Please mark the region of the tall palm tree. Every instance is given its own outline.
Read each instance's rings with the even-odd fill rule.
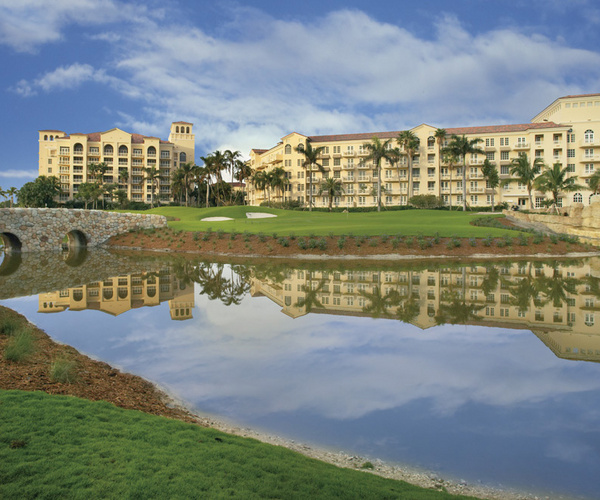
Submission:
[[[253,170],[248,162],[239,161],[237,165],[236,172],[236,179],[241,183],[242,187],[242,192],[243,204],[246,205],[245,186],[244,181],[252,177],[253,173]]]
[[[511,175],[515,176],[515,179],[509,179],[504,182],[507,183],[514,182],[515,180],[527,186],[529,198],[529,207],[530,209],[534,208],[532,197],[532,192],[536,176],[538,175],[544,163],[542,158],[536,158],[532,165],[526,153],[520,153],[518,157],[513,159],[510,171]]]
[[[282,167],[274,167],[268,174],[269,187],[274,189],[279,192],[281,201],[283,201],[283,191],[286,185],[290,183],[286,176],[286,170]]]
[[[321,184],[319,194],[327,193],[329,200],[329,210],[331,213],[332,209],[333,198],[336,196],[340,196],[344,191],[342,182],[340,180],[333,178],[326,178]]]
[[[309,211],[312,211],[313,199],[312,193],[313,177],[312,172],[313,166],[316,166],[321,173],[325,172],[323,165],[318,160],[319,156],[324,149],[324,147],[313,148],[309,140],[307,140],[306,146],[301,144],[295,148],[296,152],[303,154],[304,158],[302,165],[308,173],[309,177]]]
[[[560,193],[584,189],[585,187],[576,183],[577,177],[578,176],[568,177],[568,167],[562,168],[560,163],[556,163],[551,167],[546,167],[542,174],[535,179],[534,183],[534,187],[538,190],[545,193],[550,192],[552,193],[555,210],[558,210],[558,198]]]
[[[209,205],[210,193],[211,177],[214,172],[215,168],[215,159],[212,153],[204,157],[204,156],[199,157],[204,163],[202,177],[207,183],[206,209]]]
[[[263,191],[263,199],[266,192],[267,186],[268,188],[270,182],[270,178],[267,172],[263,171],[258,171],[254,173],[252,180],[256,188]],[[269,195],[269,206],[270,204],[270,193]]]
[[[223,201],[223,196],[219,192],[219,186],[222,185],[223,180],[222,175],[222,171],[227,169],[227,161],[225,153],[221,152],[220,150],[216,150],[210,155],[212,159],[210,166],[211,174],[215,176],[216,180],[215,187],[216,198],[217,200],[217,205]]]
[[[108,171],[109,167],[104,161],[100,163],[93,163],[88,166],[88,172],[93,176],[96,183],[102,188],[104,181],[104,174]],[[104,210],[104,197],[102,194],[102,206]]]
[[[3,192],[3,196],[8,197],[9,203],[10,208],[12,208],[14,203],[14,197],[18,195],[19,190],[15,187],[11,187],[4,191]]]
[[[445,149],[445,151],[453,155],[458,158],[462,158],[462,177],[463,187],[462,185],[463,193],[463,211],[466,211],[467,202],[466,201],[466,158],[467,154],[484,154],[483,150],[476,145],[483,141],[479,138],[468,139],[465,135],[459,136],[453,134],[451,137],[451,141]]]
[[[412,162],[413,157],[418,150],[420,145],[420,142],[417,136],[410,130],[405,130],[400,133],[397,138],[397,141],[407,159],[407,172],[408,176],[407,201],[412,196],[413,192]]]
[[[484,161],[482,168],[482,173],[486,181],[487,186],[492,190],[491,197],[492,202],[491,206],[493,212],[495,205],[495,200],[494,198],[495,190],[498,186],[500,182],[499,175],[498,171],[495,165],[493,164],[486,158]]]
[[[171,193],[174,199],[177,198],[179,199],[179,204],[181,204],[183,195],[185,190],[184,185],[184,172],[180,168],[176,168],[173,172],[171,176]]]
[[[364,159],[372,161],[375,167],[375,171],[377,172],[377,206],[378,212],[381,211],[381,160],[386,159],[391,162],[395,161],[396,153],[390,146],[393,139],[389,139],[382,143],[380,139],[376,137],[373,137],[370,143],[363,144],[363,148],[370,153]]]
[[[160,171],[155,167],[144,168],[145,175],[145,179],[150,182],[151,186],[151,208],[154,208],[154,196],[155,188],[157,183],[160,178]]]
[[[231,182],[233,186],[236,167],[237,162],[241,159],[242,155],[241,155],[240,151],[236,151],[226,150],[224,154],[226,162],[226,169],[230,172],[231,176]],[[233,188],[230,193],[230,205],[233,201]]]
[[[180,164],[179,168],[182,185],[185,196],[186,202],[186,207],[189,207],[190,188],[194,179],[194,168],[195,166],[193,162],[188,162],[183,164]]]
[[[600,170],[598,170],[590,177],[589,182],[589,187],[592,191],[594,195],[600,193]]]

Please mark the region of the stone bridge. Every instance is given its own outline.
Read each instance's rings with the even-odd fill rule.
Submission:
[[[166,227],[168,222],[164,216],[143,214],[108,212],[96,210],[82,210],[51,208],[8,208],[0,210],[0,234],[7,252],[20,252],[59,251],[63,249],[63,243],[67,236],[69,248],[92,247],[102,244],[112,236],[132,230]]]

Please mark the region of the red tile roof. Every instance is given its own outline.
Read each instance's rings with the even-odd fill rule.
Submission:
[[[145,136],[140,134],[132,133],[131,136],[131,140],[132,144],[143,144],[146,139],[154,139],[159,140],[161,144],[171,144],[171,142],[156,137],[150,136]],[[81,135],[87,136],[88,142],[101,142],[101,135],[106,132],[97,132],[95,133],[87,133],[89,134],[81,133],[72,133],[71,136]],[[68,134],[62,137],[67,139],[70,137]]]
[[[592,93],[590,94],[571,95],[564,96],[557,99],[572,98],[593,97],[595,97],[600,96],[600,93]]]
[[[180,124],[193,125],[193,123],[182,121],[178,121],[176,122],[172,122],[176,124]]]

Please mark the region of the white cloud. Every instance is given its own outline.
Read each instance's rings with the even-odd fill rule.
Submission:
[[[10,169],[8,170],[0,170],[0,178],[12,178],[27,179],[31,178],[32,179],[38,176],[38,170],[20,170]]]

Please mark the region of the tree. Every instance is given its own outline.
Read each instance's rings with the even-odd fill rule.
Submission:
[[[109,167],[105,162],[97,163],[97,164],[93,163],[88,166],[88,170],[89,174],[88,177],[92,177],[101,188],[104,182],[104,174],[108,171]],[[104,210],[104,196],[102,196],[102,206]]]
[[[88,209],[90,203],[94,202],[94,205],[100,196],[102,192],[102,190],[97,182],[88,182],[86,183],[82,183],[80,184],[77,192],[74,196],[75,199],[81,199],[85,204],[85,208]]]
[[[6,190],[2,192],[2,195],[8,199],[9,203],[9,207],[12,208],[14,203],[14,196],[18,196],[19,190],[15,187],[11,187]]]
[[[246,205],[245,186],[244,181],[252,177],[253,173],[253,170],[248,162],[239,161],[237,165],[236,174],[236,179],[241,183],[242,187],[242,192],[243,204]]]
[[[219,187],[222,186],[222,171],[227,168],[227,161],[224,153],[219,150],[216,150],[205,158],[201,157],[205,163],[205,166],[208,166],[210,176],[215,176],[216,180],[215,184],[216,202],[217,206],[221,200],[222,202],[222,197],[219,191]],[[207,205],[208,207],[208,200]]]
[[[234,180],[235,172],[237,166],[237,162],[241,159],[242,155],[241,155],[240,151],[236,151],[226,150],[224,154],[226,165],[227,170],[231,173],[231,183],[233,184]],[[232,195],[230,198],[230,205],[233,201]],[[231,191],[233,195],[233,188]]]
[[[406,130],[401,132],[397,137],[397,141],[403,152],[407,157],[407,176],[408,183],[407,194],[409,198],[413,193],[412,168],[412,161],[413,157],[418,150],[420,145],[420,142],[417,136],[410,130]]]
[[[116,197],[118,203],[121,208],[124,208],[127,200],[127,192],[123,189],[118,189],[114,192],[114,196]]]
[[[333,198],[336,196],[340,196],[344,191],[342,182],[340,180],[333,178],[326,178],[321,184],[319,194],[327,193],[329,200],[329,210],[331,213],[332,209]]]
[[[568,177],[568,167],[562,168],[560,163],[556,163],[551,167],[546,167],[543,173],[533,181],[534,187],[538,190],[544,193],[551,192],[555,209],[557,210],[558,204],[558,197],[561,192],[567,192],[584,189],[584,186],[578,185],[576,182],[578,176]]]
[[[467,154],[484,154],[483,150],[476,145],[483,141],[479,138],[468,139],[465,135],[459,136],[453,134],[451,137],[451,141],[445,149],[444,147],[444,151],[462,160],[462,167],[463,211],[466,211],[466,158]]]
[[[600,192],[600,170],[598,170],[590,177],[589,182],[589,188],[592,190],[593,194],[599,194]]]
[[[201,156],[200,158],[204,163],[203,169],[197,179],[198,182],[200,182],[200,178],[206,181],[207,185],[206,208],[210,207],[209,206],[210,190],[211,177],[213,173],[215,161],[214,157],[211,153],[205,157]]]
[[[312,187],[313,183],[313,176],[312,174],[313,166],[316,166],[321,173],[325,172],[323,165],[318,162],[318,157],[324,149],[324,147],[313,148],[310,142],[307,140],[306,146],[301,144],[295,148],[296,152],[304,154],[304,160],[302,165],[308,173],[309,179],[309,211],[312,211],[312,207],[313,203],[312,199],[313,191]]]
[[[151,190],[151,208],[154,208],[154,196],[155,188],[157,183],[160,178],[160,174],[159,170],[154,167],[150,167],[148,168],[144,168],[145,175],[145,179],[150,182]]]
[[[263,198],[265,193],[265,192],[270,183],[270,179],[268,174],[264,171],[259,171],[254,173],[252,180],[254,184],[256,189],[263,190]],[[269,206],[270,204],[270,192],[269,194]]]
[[[25,207],[52,207],[56,206],[55,198],[61,193],[60,182],[56,176],[40,176],[34,181],[25,183],[19,191],[18,198],[19,204]]]
[[[500,182],[499,178],[499,174],[497,169],[495,165],[493,164],[486,158],[484,161],[482,168],[482,173],[486,181],[486,187],[492,190],[491,196],[492,198],[492,211],[494,210],[495,204],[494,193],[495,195],[495,190],[498,186]]]
[[[286,176],[286,172],[284,168],[280,167],[276,167],[268,173],[269,187],[274,189],[280,193],[280,197],[282,202],[283,195],[283,191],[285,187],[289,182]]]
[[[377,173],[377,206],[378,212],[381,211],[381,160],[386,159],[392,163],[396,157],[396,153],[391,147],[392,139],[389,139],[382,143],[379,138],[373,137],[370,143],[363,144],[363,148],[370,152],[364,160],[371,160],[375,166],[375,170]]]
[[[515,179],[508,179],[506,183],[514,182],[515,180],[527,186],[529,198],[530,210],[534,207],[532,199],[532,192],[535,179],[544,164],[543,160],[540,158],[536,158],[532,165],[530,162],[526,153],[520,153],[517,158],[513,159],[511,168],[509,173],[515,177]]]
[[[181,164],[177,170],[178,174],[177,177],[181,185],[182,190],[185,195],[186,202],[185,206],[189,207],[190,189],[191,185],[194,179],[194,170],[195,166],[193,162],[189,162]]]

